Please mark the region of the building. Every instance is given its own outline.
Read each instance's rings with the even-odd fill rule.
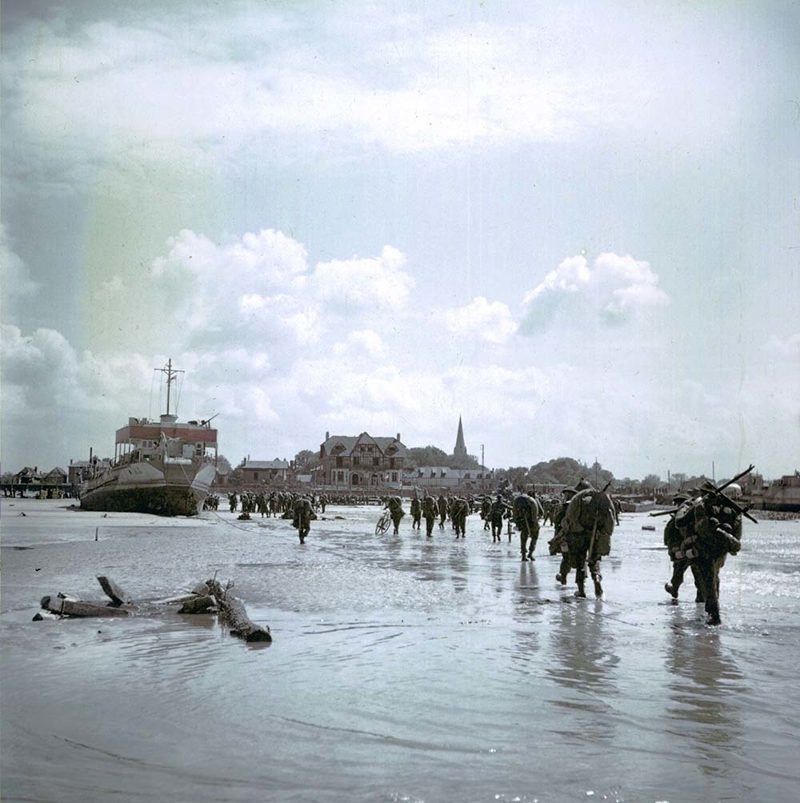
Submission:
[[[90,461],[82,460],[71,461],[68,467],[68,483],[77,487],[92,475],[92,464]]]
[[[268,461],[250,460],[248,457],[240,468],[242,475],[242,483],[246,485],[255,485],[286,481],[289,469],[289,465],[288,461],[279,459]]]
[[[67,473],[59,467],[55,467],[42,476],[41,481],[43,485],[65,485],[67,482]]]
[[[41,480],[41,475],[38,470],[38,467],[31,467],[27,466],[23,468],[12,477],[12,483],[15,485],[27,485],[38,484]]]
[[[464,460],[468,458],[468,454],[464,438],[462,420],[460,415],[459,417],[457,438],[453,453],[453,457],[460,460]]]
[[[373,437],[364,432],[357,436],[332,436],[326,432],[326,437],[320,448],[319,467],[316,472],[316,483],[336,489],[364,489],[386,487],[401,488],[407,455],[407,448],[401,441],[399,432],[395,437]]]
[[[464,469],[436,466],[423,466],[406,473],[405,480],[407,485],[411,485],[417,488],[431,491],[435,490],[444,491],[481,491],[492,485],[494,477],[493,472],[480,467]]]

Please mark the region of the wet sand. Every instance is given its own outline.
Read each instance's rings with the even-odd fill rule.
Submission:
[[[477,515],[468,519],[466,540],[455,540],[449,526],[430,539],[411,531],[407,515],[398,536],[374,536],[378,507],[330,507],[302,547],[288,521],[257,518],[243,523],[226,511],[191,520],[68,511],[68,501],[3,500],[0,632],[2,647],[0,790],[3,800],[72,801],[339,801],[616,801],[795,800],[798,786],[800,614],[800,522],[788,521],[745,522],[742,552],[722,569],[722,627],[707,628],[688,583],[677,606],[662,591],[671,569],[660,539],[663,520],[625,513],[603,565],[606,598],[577,601],[553,580],[559,562],[545,551],[552,528],[543,528],[534,563],[519,563],[517,539],[494,546]],[[212,616],[149,615],[120,620],[31,621],[41,596],[62,591],[101,599],[96,575],[109,575],[134,597],[159,597],[185,590],[216,573],[221,580],[233,579],[252,619],[273,629],[273,646],[253,648],[227,635]]]

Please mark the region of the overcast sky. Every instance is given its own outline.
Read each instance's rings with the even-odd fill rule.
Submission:
[[[2,470],[60,465],[95,454],[113,455],[114,431],[131,417],[163,413],[156,372],[169,358],[183,370],[178,412],[183,419],[217,416],[221,451],[229,460],[291,458],[301,449],[318,449],[326,434],[400,435],[407,446],[435,445],[452,453],[461,414],[468,450],[496,468],[567,456],[601,464],[619,477],[680,472],[729,476],[753,462],[770,479],[800,467],[800,5],[789,0],[741,2],[441,2],[149,2],[4,0],[2,7]]]

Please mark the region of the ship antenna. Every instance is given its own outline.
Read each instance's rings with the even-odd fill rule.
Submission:
[[[167,393],[166,410],[166,414],[170,415],[170,396],[171,384],[177,380],[177,376],[179,373],[183,373],[183,370],[173,369],[171,359],[170,357],[166,367],[155,370],[159,370],[166,375]]]

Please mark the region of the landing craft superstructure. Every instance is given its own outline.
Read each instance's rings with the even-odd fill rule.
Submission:
[[[81,508],[88,510],[151,513],[168,516],[197,514],[209,492],[216,474],[217,452],[217,430],[210,426],[210,420],[179,422],[176,415],[170,413],[170,387],[178,372],[173,369],[171,361],[161,370],[167,376],[167,412],[157,421],[129,418],[128,425],[116,430],[115,455],[110,464],[99,469],[82,484],[80,494]]]

